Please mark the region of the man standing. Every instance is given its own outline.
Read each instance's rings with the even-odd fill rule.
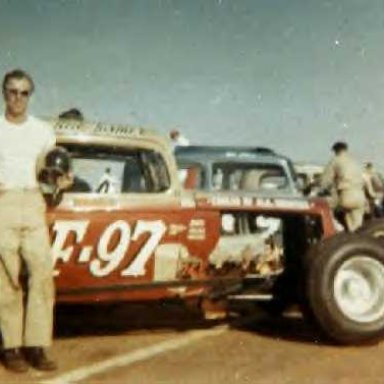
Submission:
[[[29,99],[34,90],[33,79],[23,70],[15,70],[6,74],[3,80],[2,89],[5,102],[5,113],[0,118],[0,326],[3,342],[3,362],[6,368],[15,372],[25,372],[28,368],[28,363],[38,370],[56,370],[56,364],[47,358],[44,348],[50,346],[52,339],[54,290],[51,251],[45,215],[45,202],[39,190],[36,176],[39,159],[44,158],[45,153],[55,145],[55,136],[51,127],[27,113]],[[22,264],[27,272],[27,284],[22,284],[19,277]],[[27,292],[23,292],[24,287]]]
[[[336,195],[336,207],[339,207],[342,211],[344,218],[346,229],[351,232],[355,230],[362,225],[366,200],[365,202],[363,171],[357,162],[352,158],[348,152],[348,145],[344,142],[337,142],[331,147],[335,154],[334,158],[327,165],[322,176],[321,185],[322,189],[332,188]]]
[[[112,174],[111,169],[110,167],[107,167],[99,182],[99,184],[96,190],[99,193],[103,193],[110,194],[117,193],[119,190],[119,183],[116,177]]]
[[[382,211],[383,196],[384,188],[383,183],[378,173],[376,172],[372,163],[368,162],[365,166],[363,174],[365,185],[365,189],[366,197],[368,201],[368,210],[367,214],[369,218],[377,217],[381,217],[383,212]]]
[[[174,149],[178,146],[187,146],[190,144],[188,139],[180,133],[180,131],[176,129],[174,129],[170,131],[169,136],[171,140],[171,144],[173,149]]]

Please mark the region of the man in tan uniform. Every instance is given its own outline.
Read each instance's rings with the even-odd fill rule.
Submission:
[[[381,217],[383,212],[382,211],[382,207],[384,191],[384,186],[382,181],[378,173],[376,172],[372,163],[368,162],[365,166],[363,174],[363,178],[365,183],[365,192],[368,204],[367,209],[367,214],[369,218],[377,217]]]
[[[342,142],[336,142],[332,148],[335,154],[334,158],[328,163],[322,176],[321,187],[324,189],[333,188],[336,196],[336,206],[343,210],[346,229],[351,232],[355,230],[362,225],[366,201],[365,199],[363,173],[362,169],[356,161],[352,158],[348,152],[348,147],[346,143]]]
[[[5,113],[0,119],[0,326],[3,342],[3,362],[6,368],[15,372],[25,372],[28,368],[28,363],[38,370],[56,370],[56,364],[47,358],[44,349],[50,345],[52,340],[54,291],[52,262],[49,238],[45,215],[45,203],[39,189],[36,176],[38,159],[55,145],[55,136],[52,128],[42,121],[27,114],[29,98],[34,90],[34,83],[28,74],[20,70],[15,70],[6,74],[3,80],[2,90],[5,102]],[[24,284],[20,282],[20,271],[23,264],[26,269],[28,278],[26,287],[27,293],[23,293]],[[22,303],[25,298],[25,307]]]

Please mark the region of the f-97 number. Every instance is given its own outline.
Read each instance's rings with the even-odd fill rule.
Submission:
[[[143,220],[138,220],[132,231],[131,225],[127,222],[123,220],[118,220],[108,225],[103,232],[95,246],[86,246],[82,247],[78,258],[78,263],[89,263],[89,269],[91,274],[97,277],[102,277],[109,274],[121,266],[128,251],[131,243],[136,241],[144,234],[149,234],[148,238],[131,261],[120,273],[123,276],[140,276],[145,275],[145,268],[148,260],[161,240],[165,233],[167,228],[162,220],[147,221]],[[69,262],[73,253],[74,245],[69,245],[65,247],[66,240],[71,232],[75,234],[75,243],[82,243],[89,225],[89,220],[78,221],[64,220],[59,220],[54,223],[53,230],[55,235],[52,247],[53,255],[55,263],[59,260],[63,262]],[[118,234],[119,242],[111,249],[110,245],[112,238]],[[97,258],[90,259],[95,247]]]

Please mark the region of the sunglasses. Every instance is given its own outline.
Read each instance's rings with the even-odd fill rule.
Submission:
[[[20,97],[26,98],[30,96],[31,92],[30,90],[22,90],[11,88],[7,88],[6,91],[9,94],[15,97],[18,96],[22,96]]]

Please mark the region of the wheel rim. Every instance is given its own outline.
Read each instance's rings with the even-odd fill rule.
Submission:
[[[384,265],[375,259],[367,256],[356,256],[344,262],[337,271],[334,280],[334,295],[336,303],[343,314],[350,319],[356,322],[363,323],[369,323],[377,320],[384,316]]]
[[[384,236],[384,229],[379,229],[375,230],[372,234],[373,237],[376,238],[383,238]]]
[[[384,231],[383,229],[379,229],[373,233],[373,237],[377,238],[375,239],[379,239],[383,237],[384,237]]]

